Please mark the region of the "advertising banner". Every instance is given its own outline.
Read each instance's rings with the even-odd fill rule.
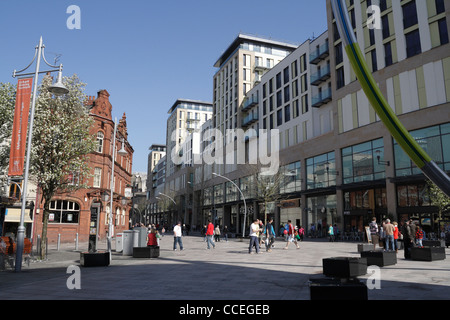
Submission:
[[[30,104],[33,78],[27,78],[25,79],[19,79],[18,81],[16,99],[11,145],[10,154],[9,170],[8,175],[11,176],[19,176],[23,175],[23,171],[24,165],[27,133]]]

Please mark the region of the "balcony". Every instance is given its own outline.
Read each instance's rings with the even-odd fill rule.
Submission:
[[[324,90],[317,95],[313,97],[312,98],[312,102],[311,100],[312,107],[318,108],[323,105],[327,103],[332,100],[332,95],[331,88],[328,88]]]
[[[321,61],[328,57],[329,55],[329,47],[328,42],[318,48],[314,51],[310,53],[310,63],[316,65]]]
[[[259,100],[258,97],[259,96],[252,96],[244,100],[243,106],[241,110],[243,111],[247,111],[248,110],[254,106],[258,105]]]
[[[242,121],[242,127],[247,127],[256,122],[259,118],[257,110],[254,111],[256,112],[253,112],[247,115]]]
[[[311,80],[311,85],[317,86],[323,82],[324,82],[330,78],[331,76],[330,67],[328,64],[327,66],[320,69],[319,72],[314,73],[316,74],[311,75],[310,82]]]

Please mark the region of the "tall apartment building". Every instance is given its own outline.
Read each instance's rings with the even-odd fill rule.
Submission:
[[[245,140],[260,139],[258,129],[279,129],[279,172],[285,177],[279,187],[280,199],[270,205],[269,212],[275,219],[276,226],[289,220],[308,229],[312,225],[323,231],[328,224],[337,224],[344,237],[361,237],[365,227],[374,215],[378,221],[386,217],[400,221],[406,218],[416,219],[427,232],[435,232],[450,220],[450,215],[438,218],[436,207],[427,195],[426,179],[392,138],[370,105],[351,67],[336,29],[330,2],[326,1],[328,30],[318,37],[293,48],[286,48],[285,57],[269,68],[260,69],[256,61],[261,47],[255,51],[248,38],[239,36],[221,57],[215,66],[220,68],[214,77],[213,96],[214,105],[212,127],[218,129],[225,135],[227,129],[255,129]],[[448,44],[450,5],[444,0],[349,1],[347,6],[359,44],[382,92],[400,120],[437,164],[446,171],[450,172],[450,119],[448,110],[450,105],[450,44]],[[215,172],[224,175],[238,185],[246,200],[248,217],[261,217],[263,210],[254,178],[238,166],[218,166],[202,165],[195,169],[195,192],[197,221],[200,225],[210,218],[238,233],[242,232],[243,216],[243,198],[231,182],[211,174]],[[381,27],[377,29],[368,28],[367,7],[379,5]],[[213,138],[204,143],[202,150],[207,151],[221,146]],[[255,76],[254,71],[263,71]]]

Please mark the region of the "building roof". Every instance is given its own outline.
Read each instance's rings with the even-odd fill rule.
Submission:
[[[263,44],[268,44],[274,47],[289,49],[295,50],[298,46],[298,44],[294,44],[268,39],[240,33],[236,38],[230,45],[222,54],[216,62],[215,61],[214,67],[220,67],[230,56],[239,46],[242,42],[249,42]]]
[[[183,103],[199,105],[203,105],[211,107],[214,105],[210,102],[206,102],[197,100],[183,99],[177,99],[176,101],[169,110],[167,114],[171,114],[179,104]]]

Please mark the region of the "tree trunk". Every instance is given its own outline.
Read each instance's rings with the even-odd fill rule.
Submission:
[[[43,217],[42,233],[41,237],[40,252],[40,260],[44,260],[46,255],[47,231],[49,216],[49,210],[50,198],[44,198]]]

